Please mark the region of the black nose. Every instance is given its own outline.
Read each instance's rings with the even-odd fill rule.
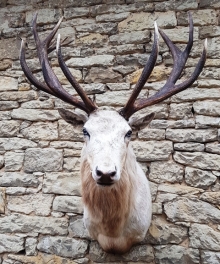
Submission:
[[[115,170],[107,172],[104,172],[98,169],[98,167],[96,167],[96,174],[98,179],[97,183],[101,185],[110,185],[114,183],[114,177],[116,174],[116,167]]]

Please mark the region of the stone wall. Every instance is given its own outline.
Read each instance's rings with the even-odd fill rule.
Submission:
[[[1,0],[0,5],[0,179],[0,263],[6,264],[37,263],[119,263],[198,264],[215,264],[220,263],[220,130],[220,90],[219,86],[220,72],[220,2],[216,0],[172,0],[168,1],[132,0],[44,0]],[[137,132],[132,143],[138,160],[142,165],[151,184],[153,204],[153,215],[152,224],[144,242],[132,248],[130,252],[122,256],[117,256],[104,253],[95,241],[90,241],[87,233],[82,224],[82,207],[80,194],[79,159],[83,142],[81,127],[73,127],[63,121],[56,110],[60,107],[72,108],[59,100],[37,90],[28,83],[21,70],[18,59],[20,37],[27,37],[28,43],[27,62],[40,79],[40,71],[30,27],[33,14],[37,10],[40,36],[45,36],[55,24],[60,16],[64,16],[60,31],[63,37],[69,37],[73,41],[62,50],[68,66],[90,96],[96,95],[97,104],[120,108],[126,101],[150,53],[153,34],[153,22],[156,18],[158,25],[183,49],[188,38],[188,26],[187,13],[190,9],[194,19],[194,45],[183,75],[183,79],[190,75],[198,60],[202,49],[204,39],[208,37],[208,57],[206,65],[198,81],[190,88],[157,105],[145,110],[144,112],[156,111],[156,117],[147,128]],[[161,87],[172,67],[172,59],[167,46],[160,40],[160,51],[154,72],[143,89],[142,96],[151,95]],[[73,90],[63,76],[58,66],[56,54],[50,56],[54,70],[65,88],[74,94]]]

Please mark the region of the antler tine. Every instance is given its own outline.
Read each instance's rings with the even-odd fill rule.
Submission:
[[[64,61],[61,50],[60,39],[60,35],[59,33],[57,39],[57,43],[56,50],[57,48],[58,61],[61,69],[68,80],[75,89],[91,113],[93,111],[97,108],[93,102],[91,101],[82,88],[71,73]]]
[[[48,36],[42,42],[40,39],[38,35],[36,23],[37,19],[37,15],[36,13],[33,19],[33,30],[34,38],[36,43],[38,56],[40,61],[44,78],[45,81],[49,89],[49,91],[52,91],[52,94],[57,97],[66,102],[79,108],[89,114],[91,113],[91,109],[87,107],[85,103],[74,96],[70,95],[62,86],[59,81],[52,69],[49,62],[48,57],[48,51],[52,39],[56,33],[62,20],[62,18],[61,18]],[[41,85],[37,87],[45,92],[45,84],[44,86]],[[93,110],[97,108],[95,107],[94,106]],[[33,77],[30,81],[32,80],[33,82]],[[47,90],[46,92],[48,92],[48,88]]]
[[[155,65],[157,58],[159,50],[159,36],[158,29],[156,21],[155,20],[154,27],[155,25],[154,36],[154,41],[151,54],[145,66],[137,83],[135,86],[131,96],[130,97],[126,104],[119,112],[125,119],[128,119],[134,112],[134,103],[139,94],[141,90],[145,84],[151,73]]]
[[[26,62],[25,54],[26,40],[22,39],[20,53],[20,63],[23,71],[28,79],[34,86],[43,91],[52,95],[55,95],[51,89],[46,85],[38,80],[32,73]]]

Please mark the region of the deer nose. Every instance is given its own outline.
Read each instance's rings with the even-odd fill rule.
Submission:
[[[103,185],[110,185],[114,183],[114,178],[116,174],[117,170],[116,171],[116,166],[114,170],[110,171],[104,172],[97,167],[96,168],[96,175],[98,180],[97,181],[98,184]]]

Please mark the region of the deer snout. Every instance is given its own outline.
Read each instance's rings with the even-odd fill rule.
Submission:
[[[97,182],[98,184],[103,185],[112,185],[117,179],[117,170],[115,166],[114,169],[106,170],[98,168],[98,166],[97,166],[95,171]]]

